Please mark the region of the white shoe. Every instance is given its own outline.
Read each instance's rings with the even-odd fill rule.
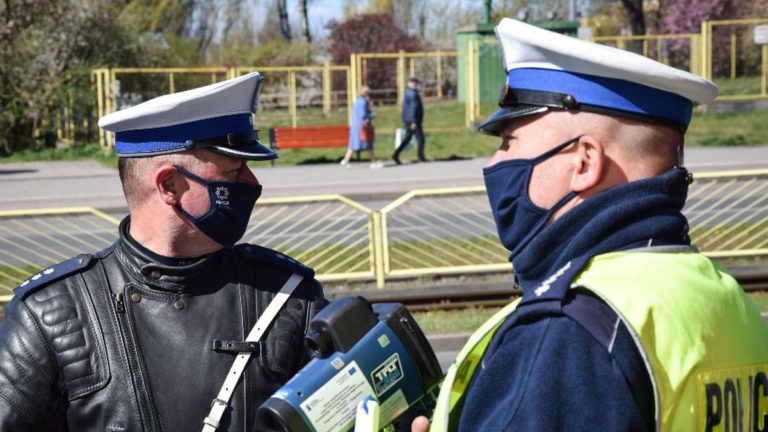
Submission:
[[[342,166],[347,167],[349,167],[349,161],[347,160],[342,159],[339,164]]]
[[[378,169],[383,167],[383,163],[379,162],[373,162],[375,163],[371,163],[369,167],[371,168],[369,169]]]

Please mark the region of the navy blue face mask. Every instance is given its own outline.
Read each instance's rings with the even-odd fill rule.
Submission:
[[[576,196],[576,192],[570,192],[560,200],[549,210],[544,209],[534,204],[529,197],[528,188],[534,166],[550,158],[579,139],[580,135],[561,144],[533,159],[520,159],[508,160],[497,163],[483,170],[486,188],[499,237],[503,246],[511,252],[510,260],[520,253],[525,247],[544,227],[553,214],[564,205]]]
[[[207,211],[197,218],[187,212],[177,203],[176,208],[201,231],[214,241],[226,247],[232,247],[245,233],[253,208],[262,191],[262,186],[238,182],[207,180],[198,176],[179,166],[174,165],[175,169],[186,177],[194,181],[205,185],[208,191],[210,203]]]

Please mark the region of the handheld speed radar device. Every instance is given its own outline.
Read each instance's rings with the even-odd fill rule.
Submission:
[[[259,430],[286,432],[336,432],[354,430],[357,404],[365,398],[372,398],[378,402],[380,428],[392,424],[396,430],[410,430],[411,419],[417,415],[428,415],[432,410],[442,376],[441,368],[428,341],[407,309],[400,303],[381,303],[372,305],[361,297],[343,297],[329,303],[310,323],[310,332],[304,341],[315,357],[288,382],[259,407],[257,414]]]

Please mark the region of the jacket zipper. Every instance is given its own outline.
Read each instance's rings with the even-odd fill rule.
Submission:
[[[123,294],[118,292],[115,296],[116,309],[118,313],[125,313],[125,308],[123,300]]]
[[[128,363],[131,375],[133,375],[134,387],[138,392],[138,401],[140,413],[145,432],[149,432],[161,430],[160,426],[152,415],[152,410],[150,409],[149,392],[145,385],[140,362],[133,333],[129,324],[124,301],[124,296],[122,292],[115,293],[115,304],[119,326],[125,345]]]

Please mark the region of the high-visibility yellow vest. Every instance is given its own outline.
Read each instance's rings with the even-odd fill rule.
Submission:
[[[655,394],[656,429],[667,431],[737,431],[768,430],[768,326],[764,322],[756,305],[731,276],[706,257],[695,253],[617,252],[594,257],[572,282],[571,287],[584,287],[602,298],[624,321],[632,334],[649,371]],[[518,301],[504,308],[482,326],[469,340],[447,372],[432,420],[431,431],[456,430],[462,405],[462,400],[472,376],[496,330],[515,311]]]

